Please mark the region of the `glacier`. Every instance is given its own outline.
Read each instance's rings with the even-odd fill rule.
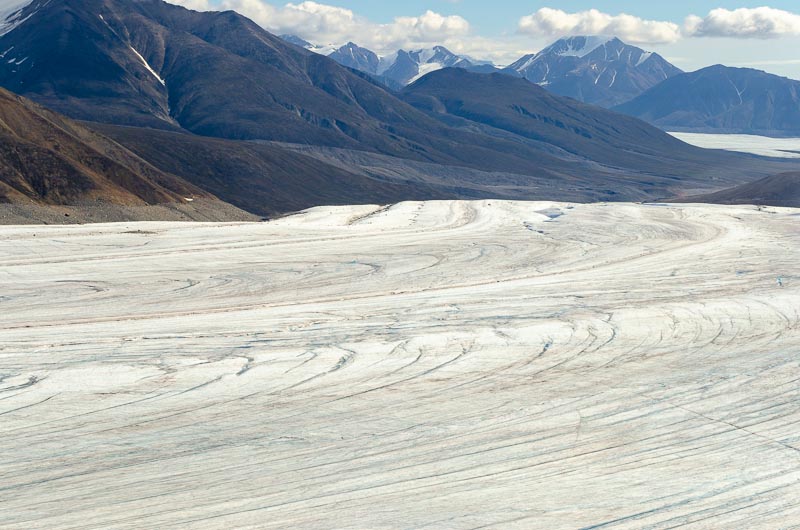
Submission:
[[[543,528],[658,528],[693,524],[709,528],[777,528],[800,519],[799,397],[800,305],[800,238],[797,209],[694,205],[525,203],[494,201],[320,207],[264,223],[201,224],[161,223],[0,227],[0,473],[3,488],[0,527],[5,529],[56,528]]]

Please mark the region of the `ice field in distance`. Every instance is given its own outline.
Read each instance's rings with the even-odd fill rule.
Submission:
[[[775,138],[762,136],[738,134],[722,134],[688,133],[670,132],[668,133],[685,142],[699,147],[711,149],[720,149],[748,153],[764,156],[782,158],[800,158],[800,138]]]

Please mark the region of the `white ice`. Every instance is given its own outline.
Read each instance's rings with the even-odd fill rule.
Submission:
[[[419,73],[410,80],[409,84],[413,83],[428,74],[445,68],[443,64],[436,62],[430,63],[426,63],[428,62],[419,64]]]
[[[752,135],[734,134],[715,134],[693,133],[670,132],[670,134],[687,143],[700,147],[712,149],[720,149],[754,154],[762,156],[785,158],[800,158],[800,138],[776,138]]]
[[[0,227],[0,529],[89,528],[309,528],[313,529],[464,528],[788,528],[800,521],[800,357],[800,211],[771,208],[611,204],[581,205],[485,201],[318,208],[263,224],[154,224]]]

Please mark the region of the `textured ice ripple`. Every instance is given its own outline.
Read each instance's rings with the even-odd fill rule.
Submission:
[[[0,528],[673,528],[800,528],[800,406],[800,267],[800,238],[795,210],[740,207],[554,204],[487,201],[320,208],[265,224],[140,224],[0,228]]]

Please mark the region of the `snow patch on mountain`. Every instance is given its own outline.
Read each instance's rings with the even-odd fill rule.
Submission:
[[[653,55],[653,52],[644,52],[640,57],[635,66],[638,67],[642,65],[644,63]]]
[[[23,16],[22,12],[25,8],[32,4],[32,0],[0,0],[0,36],[4,35],[12,31],[31,17],[36,12]],[[47,5],[48,1],[43,5]]]
[[[440,47],[425,49],[419,50],[418,55],[420,64],[429,63],[440,51]]]
[[[130,48],[136,55],[141,61],[147,70],[159,81],[162,86],[166,86],[165,80],[159,76],[159,74],[153,69],[142,55],[134,48],[131,45]]]
[[[603,36],[587,36],[585,37],[574,37],[558,41],[555,46],[563,43],[564,47],[554,51],[557,55],[566,56],[585,57],[598,48],[607,44],[615,39],[615,37]]]
[[[385,56],[380,56],[380,62],[379,66],[377,70],[377,74],[382,75],[393,66],[396,62],[400,52],[394,52],[390,54]]]
[[[443,69],[445,67],[443,64],[436,62],[432,63],[425,63],[420,65],[419,69],[419,73],[410,80],[409,84],[413,83],[419,79],[430,73]]]
[[[325,45],[312,45],[308,50],[321,55],[327,56],[336,51],[339,47],[333,44],[329,44]]]

